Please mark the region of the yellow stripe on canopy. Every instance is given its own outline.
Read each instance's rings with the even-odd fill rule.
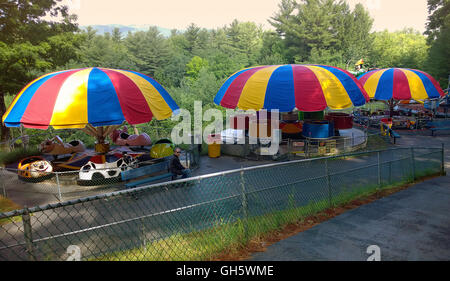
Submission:
[[[415,73],[411,71],[404,69],[400,69],[406,76],[408,80],[409,85],[412,99],[417,100],[423,99],[427,99],[428,95],[424,86],[423,83],[422,79]]]
[[[50,123],[55,129],[70,128],[84,128],[88,121],[87,98],[87,83],[92,68],[77,71],[68,77],[61,87],[55,103],[52,118]]]
[[[273,72],[280,66],[278,65],[260,69],[257,71],[247,80],[240,96],[237,106],[239,109],[246,110],[254,109],[257,110],[262,109],[264,105],[266,91],[269,80]]]
[[[328,70],[320,67],[307,65],[306,67],[313,71],[321,85],[328,107],[334,109],[343,109],[349,107],[353,105],[351,100],[347,92],[342,84],[336,76]]]
[[[368,94],[370,98],[374,98],[376,93],[377,88],[380,78],[384,73],[384,72],[388,70],[389,69],[385,69],[383,70],[377,71],[377,72],[370,76],[367,80],[364,85],[364,88]]]
[[[120,70],[113,70],[119,72],[123,74],[133,81],[137,86],[143,95],[153,115],[156,119],[160,120],[168,118],[172,116],[172,110],[157,89],[148,81],[142,77],[134,73]]]
[[[37,78],[31,82],[26,85],[16,96],[13,100],[9,107],[4,114],[2,118],[2,122],[4,122],[7,116],[10,112],[16,103],[25,91],[35,82],[39,80],[55,73],[57,72],[52,72]]]

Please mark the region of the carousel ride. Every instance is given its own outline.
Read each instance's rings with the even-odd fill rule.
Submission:
[[[78,183],[82,185],[105,184],[113,180],[119,180],[121,172],[162,161],[173,153],[173,145],[167,140],[153,144],[147,133],[129,135],[126,125],[121,129],[125,122],[131,125],[146,123],[154,118],[161,120],[171,117],[179,108],[164,88],[153,79],[143,74],[132,71],[108,69],[95,67],[54,72],[40,77],[28,84],[15,98],[1,120],[8,127],[21,127],[46,130],[51,126],[55,129],[79,129],[96,139],[95,150],[88,150],[80,140],[73,140],[65,144],[60,137],[56,136],[43,142],[40,146],[42,155],[24,159],[18,164],[19,179],[32,179],[36,181],[47,179],[50,171],[62,171],[66,170],[78,172]],[[111,139],[111,146],[107,139]]]

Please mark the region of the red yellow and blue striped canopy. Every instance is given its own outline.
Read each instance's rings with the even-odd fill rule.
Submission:
[[[173,112],[179,109],[177,105],[168,93],[158,82],[146,75],[132,71],[101,68],[87,68],[61,71],[47,74],[36,79],[27,85],[15,98],[2,118],[2,122],[9,127],[17,127],[21,124],[28,128],[47,129],[50,125],[56,129],[71,128],[83,128],[88,124],[95,127],[121,124],[125,121],[132,125],[149,122],[154,117],[159,120],[169,118]]]
[[[290,65],[261,66],[244,69],[237,72],[227,79],[216,95],[214,102],[218,105],[228,108],[238,108],[244,110],[272,110],[277,109],[281,112],[289,112],[296,108],[301,111],[311,112],[316,111],[321,111],[327,108],[338,109],[364,105],[369,99],[367,93],[354,76],[346,71],[336,67],[321,65]]]
[[[380,69],[371,71],[359,77],[359,80],[371,98],[378,100],[408,100],[412,99],[417,100],[421,100],[434,98],[438,98],[445,95],[440,86],[434,78],[428,74],[420,70],[399,68],[389,68],[387,69]]]

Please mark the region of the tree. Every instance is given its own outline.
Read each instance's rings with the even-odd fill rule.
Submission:
[[[117,37],[106,34],[104,36],[100,35],[96,35],[94,30],[89,29],[81,34],[83,42],[78,50],[77,59],[72,60],[70,63],[65,66],[68,68],[93,67],[104,67],[122,69],[135,69],[138,62],[138,60],[128,49],[123,41],[117,41]]]
[[[155,73],[155,79],[159,81],[162,85],[170,87],[179,87],[183,79],[186,72],[186,66],[189,61],[189,57],[181,52],[182,53],[174,52],[172,49],[168,61],[163,67],[158,69]]]
[[[425,33],[428,37],[428,43],[430,44],[437,39],[439,35],[443,33],[443,31],[449,31],[445,29],[449,27],[448,23],[450,15],[450,0],[429,0],[427,1],[429,15]]]
[[[184,34],[185,37],[187,42],[186,49],[188,52],[192,54],[193,50],[198,47],[197,46],[199,37],[199,32],[202,29],[193,23],[191,23]]]
[[[122,35],[119,28],[115,27],[117,28],[114,28],[111,37],[112,35],[112,40],[116,43],[118,43],[122,41]]]
[[[280,11],[273,17],[269,21],[275,28],[286,49],[284,56],[289,63],[298,63],[311,62],[319,58],[322,63],[332,63],[342,65],[362,56],[366,55],[370,45],[370,38],[369,34],[373,21],[366,10],[360,4],[356,5],[354,11],[351,11],[348,4],[344,1],[324,0],[305,0],[298,3],[293,0],[283,0],[279,6]]]
[[[270,31],[265,31],[262,36],[262,45],[261,49],[259,53],[258,62],[257,64],[262,65],[272,65],[283,64],[287,63],[286,54],[284,46],[277,33]]]
[[[125,43],[128,50],[137,60],[136,63],[138,70],[148,75],[152,76],[167,63],[169,54],[169,49],[166,38],[158,31],[157,27],[150,27],[148,31],[142,32],[130,33],[125,39]]]
[[[186,66],[186,73],[190,79],[195,80],[197,80],[200,70],[208,67],[208,61],[197,56],[194,56],[191,60]]]
[[[448,28],[446,32],[442,32],[433,43],[430,49],[429,55],[426,64],[426,69],[433,77],[437,79],[443,89],[447,88],[449,83],[450,75],[450,28]]]
[[[390,32],[386,30],[382,32],[375,32],[373,35],[373,45],[370,53],[368,62],[374,66],[380,68],[398,67],[413,68],[423,68],[428,52],[428,47],[426,43],[426,38],[418,32],[411,29],[406,29],[402,31]]]
[[[431,45],[429,54],[426,63],[426,70],[439,81],[442,87],[447,87],[450,76],[450,0],[428,0],[428,7],[429,15],[426,32],[424,33],[428,35],[428,43]]]
[[[371,47],[373,43],[373,37],[370,36],[370,32],[373,24],[373,20],[366,9],[358,2],[352,12],[350,12],[347,4],[342,5],[348,7],[344,8],[343,18],[337,17],[338,20],[343,19],[340,25],[341,29],[338,34],[340,45],[338,49],[342,51],[342,58],[346,68],[348,69],[350,64],[353,63],[362,58],[367,58]]]
[[[61,0],[2,0],[0,3],[0,41],[7,43],[23,42],[27,41],[34,45],[43,41],[48,37],[56,35],[62,32],[75,32],[78,28],[75,23],[76,19],[76,15],[69,15],[67,6],[60,5]],[[49,14],[54,18],[61,17],[61,21],[49,21],[42,18]]]
[[[229,46],[233,49],[235,53],[244,55],[246,59],[245,66],[251,66],[255,64],[261,48],[262,46],[262,28],[254,23],[250,22],[241,22],[234,20],[226,30],[227,35],[229,39]]]
[[[51,46],[60,42],[64,33],[72,33],[78,29],[75,22],[76,17],[68,14],[68,10],[66,6],[60,5],[61,0],[35,0],[31,1],[23,0],[1,0],[0,5],[0,105],[1,116],[6,112],[5,95],[8,94],[17,93],[25,84],[35,77],[38,72],[62,63],[70,57],[70,51],[66,56],[61,54],[69,49],[67,45],[62,46],[60,50],[56,50],[55,55],[50,55]],[[9,138],[10,130],[2,124],[1,133],[1,141],[5,141]],[[62,17],[59,21],[42,19],[47,13],[55,18]]]

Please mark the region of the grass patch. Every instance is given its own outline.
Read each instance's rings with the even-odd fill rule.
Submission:
[[[185,234],[175,234],[167,238],[151,242],[140,248],[112,253],[92,260],[109,261],[141,261],[145,260],[154,261],[193,261],[212,260],[216,258],[219,253],[239,251],[252,239],[256,237],[262,237],[264,234],[278,229],[284,225],[296,220],[300,217],[304,217],[309,214],[325,209],[328,203],[324,201],[322,202],[312,203],[306,206],[292,210],[278,211],[266,215],[253,217],[246,220],[238,219],[234,222],[230,223],[225,223],[219,220],[214,227],[200,231],[195,231]]]
[[[11,200],[0,195],[0,213],[9,212],[15,210],[22,209],[22,207],[12,201]],[[19,221],[22,219],[19,217],[14,217],[10,218],[6,218],[0,219],[0,225],[6,224],[11,222],[14,221]]]
[[[387,142],[385,138],[380,135],[369,135],[367,140],[367,144],[365,148],[365,149],[376,150],[382,150],[387,149],[391,147],[391,144]]]
[[[119,251],[99,257],[92,258],[92,260],[102,260],[115,261],[119,260],[136,261],[148,260],[155,261],[187,261],[210,260],[235,260],[245,256],[252,252],[261,250],[262,245],[284,239],[290,227],[296,231],[292,235],[309,228],[336,215],[337,210],[345,211],[351,209],[347,206],[357,206],[370,202],[369,197],[372,201],[381,197],[406,188],[405,186],[414,182],[413,176],[406,176],[400,181],[379,187],[378,185],[348,187],[348,191],[333,197],[331,209],[328,198],[317,202],[311,201],[306,206],[295,207],[293,197],[287,203],[288,209],[280,211],[272,211],[268,210],[267,214],[251,217],[245,220],[239,218],[229,224],[218,218],[214,227],[204,230],[187,233],[178,233],[166,238],[146,243],[142,247],[129,250]],[[416,178],[436,175],[435,171],[429,170],[416,175]],[[361,203],[357,204],[355,200]]]
[[[31,156],[34,156],[41,155],[41,152],[36,148],[30,148],[26,149],[22,148],[18,148],[10,152],[2,151],[0,151],[0,165],[4,165],[14,163],[19,161],[24,158]]]
[[[355,107],[353,106],[349,108],[341,110],[336,110],[334,111],[341,112],[342,112],[350,114],[354,111],[359,109],[360,108],[364,110],[367,110],[371,112],[375,112],[379,110],[383,110],[384,111],[389,110],[389,108],[387,104],[381,101],[372,101],[360,107]]]

